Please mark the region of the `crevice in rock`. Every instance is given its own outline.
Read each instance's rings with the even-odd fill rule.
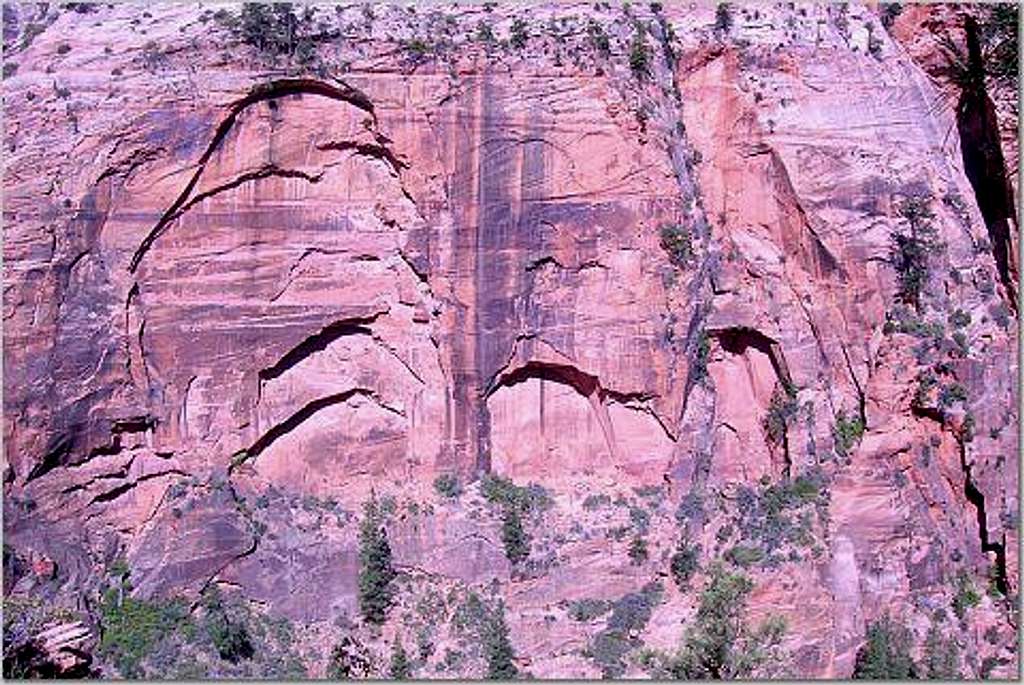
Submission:
[[[399,160],[393,152],[382,144],[366,143],[361,143],[353,141],[333,141],[316,145],[316,149],[322,151],[353,151],[361,155],[385,161],[396,174],[400,174],[401,170],[409,168],[408,164]]]
[[[68,457],[74,446],[75,440],[73,435],[63,434],[50,447],[39,462],[31,469],[26,478],[25,485],[47,474],[58,467],[66,465]]]
[[[1005,541],[992,540],[988,529],[986,511],[986,503],[985,496],[973,481],[971,471],[971,465],[967,463],[965,443],[959,439],[959,445],[961,465],[964,475],[964,490],[966,498],[975,507],[979,533],[979,539],[982,551],[986,553],[993,552],[996,557],[996,573],[995,582],[998,589],[1004,596],[1008,596],[1009,592],[1007,578]]]
[[[326,326],[316,333],[306,338],[289,351],[270,367],[260,370],[258,376],[261,383],[277,378],[285,372],[312,355],[326,349],[329,345],[342,337],[350,335],[362,335],[373,336],[372,330],[367,327],[388,310],[383,310],[372,313],[368,316],[346,318],[334,322]]]
[[[349,390],[319,398],[310,402],[283,421],[274,425],[262,435],[245,451],[242,459],[234,460],[228,469],[229,475],[241,463],[254,459],[276,441],[296,428],[312,416],[323,409],[334,405],[343,403],[356,396],[362,396],[372,400],[385,410],[403,416],[403,412],[387,405],[380,401],[375,392],[366,388],[354,388]]]
[[[170,469],[149,474],[144,474],[133,481],[125,483],[95,496],[90,501],[89,505],[112,501],[132,490],[141,483],[150,480],[170,475],[187,476],[187,473],[179,469]]]
[[[956,117],[965,172],[971,184],[988,232],[1000,279],[1006,290],[1008,305],[1017,312],[1017,284],[1018,276],[1011,230],[1011,223],[1016,221],[1016,207],[1002,149],[995,108],[985,86],[985,66],[980,45],[978,24],[974,18],[967,16],[964,24],[968,53],[967,67],[968,71],[956,112]]]
[[[177,198],[164,213],[150,232],[146,235],[133,255],[129,267],[131,273],[135,272],[142,260],[158,237],[164,232],[172,220],[179,216],[204,172],[208,162],[233,127],[241,113],[251,105],[264,101],[296,94],[311,94],[349,103],[370,114],[372,125],[376,127],[376,118],[372,103],[363,93],[344,84],[340,87],[310,79],[283,79],[254,87],[249,94],[234,103],[229,109],[229,113],[219,125],[205,151],[198,161],[196,171]]]

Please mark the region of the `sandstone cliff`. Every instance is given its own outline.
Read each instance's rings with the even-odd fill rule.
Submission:
[[[204,676],[335,674],[340,660],[356,675],[382,675],[401,640],[417,677],[480,677],[488,667],[487,613],[502,607],[517,670],[538,677],[642,676],[652,672],[650,651],[676,648],[716,561],[752,580],[746,619],[785,618],[779,661],[761,675],[849,678],[869,625],[888,613],[910,629],[912,655],[923,664],[931,631],[957,644],[956,668],[969,678],[1018,672],[1018,270],[1016,85],[989,74],[989,13],[965,6],[604,4],[341,5],[266,14],[232,5],[4,5],[4,531],[5,671]],[[384,625],[366,624],[359,611],[360,525],[375,500],[397,572]],[[697,550],[694,574],[677,583],[679,550]],[[117,641],[137,629],[138,654]]]

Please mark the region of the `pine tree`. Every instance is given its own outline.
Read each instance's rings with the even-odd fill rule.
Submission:
[[[512,680],[519,674],[514,662],[515,654],[509,639],[509,632],[505,619],[505,611],[503,602],[499,602],[487,618],[483,627],[484,651],[487,663],[487,679],[494,680]]]
[[[502,512],[502,526],[501,535],[507,557],[514,565],[527,558],[530,552],[529,541],[522,524],[520,513],[516,508],[509,506]]]
[[[411,666],[406,652],[399,637],[396,637],[392,652],[389,673],[389,677],[393,680],[408,680],[412,677]]]
[[[885,615],[868,626],[866,644],[858,651],[854,668],[853,679],[899,679],[903,680],[917,678],[916,667],[910,654],[912,643],[912,635],[906,627],[891,619],[889,615]]]
[[[358,595],[360,611],[367,622],[379,625],[384,622],[387,612],[393,602],[393,590],[391,583],[397,575],[392,566],[391,559],[391,550],[383,523],[383,519],[376,499],[373,495],[364,507],[364,516],[359,535],[359,563]]]
[[[959,650],[954,639],[944,637],[937,625],[933,623],[927,635],[924,647],[924,664],[925,675],[928,679],[951,680],[957,680],[962,679],[959,669]]]

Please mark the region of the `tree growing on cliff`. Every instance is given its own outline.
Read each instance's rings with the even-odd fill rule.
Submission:
[[[392,565],[390,548],[382,514],[375,495],[364,505],[364,515],[359,534],[359,563],[358,596],[360,611],[367,622],[378,625],[384,622],[387,613],[393,601],[393,592],[392,583],[397,575]]]
[[[963,678],[959,670],[959,649],[956,643],[955,639],[946,637],[939,628],[938,623],[932,623],[925,641],[922,666],[928,679],[949,680],[958,680]]]
[[[911,632],[903,625],[886,614],[868,626],[866,637],[866,644],[857,652],[853,675],[853,679],[910,679],[917,678],[917,668],[910,654],[913,642]]]
[[[408,680],[412,675],[411,664],[400,638],[396,637],[393,647],[389,669],[389,678],[393,680]]]
[[[511,507],[506,507],[502,513],[502,523],[501,536],[507,558],[515,565],[528,558],[530,550],[529,541],[522,524],[521,516],[518,509]]]
[[[494,680],[513,680],[518,674],[518,670],[514,663],[515,654],[509,638],[509,632],[505,619],[505,608],[503,603],[499,601],[498,605],[489,612],[482,627],[482,636],[484,652],[487,664],[487,679]]]
[[[630,47],[629,63],[631,70],[636,78],[641,81],[650,75],[650,49],[647,42],[646,35],[646,31],[640,23],[637,23],[634,32],[634,36],[631,42]]]
[[[772,675],[768,672],[782,663],[780,644],[786,630],[786,623],[781,617],[771,616],[755,629],[748,627],[745,617],[747,602],[754,585],[745,575],[727,572],[719,562],[709,568],[709,580],[701,596],[696,618],[685,630],[681,647],[673,654],[667,655],[648,651],[643,660],[655,677],[669,677],[680,680],[707,679],[737,679]]]
[[[921,305],[921,296],[927,284],[930,274],[930,258],[942,251],[943,245],[938,239],[937,231],[932,223],[934,216],[930,208],[931,198],[926,195],[912,195],[904,200],[899,209],[899,214],[906,223],[907,229],[894,232],[891,238],[890,261],[897,273],[898,297],[905,303],[920,311]]]

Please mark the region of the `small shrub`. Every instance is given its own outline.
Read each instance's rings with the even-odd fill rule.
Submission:
[[[956,328],[963,328],[967,326],[971,323],[971,315],[963,310],[958,308],[954,312],[950,313],[948,319],[950,324]]]
[[[221,658],[232,663],[237,663],[243,659],[251,659],[255,653],[254,647],[248,631],[244,623],[230,617],[217,587],[212,585],[204,594],[203,605],[206,612],[205,625],[206,631]]]
[[[854,446],[859,443],[865,430],[864,422],[858,417],[853,417],[848,419],[843,411],[840,411],[835,420],[835,424],[833,428],[833,435],[836,454],[843,458],[847,457]]]
[[[327,677],[331,680],[346,680],[367,678],[371,675],[372,669],[371,657],[363,645],[347,634],[333,647],[327,666]]]
[[[61,43],[57,46],[56,51],[58,55],[63,55],[68,54],[71,50],[71,46],[67,43]]]
[[[967,401],[968,397],[966,389],[962,384],[956,382],[943,386],[940,390],[938,399],[940,406],[947,407],[955,403],[963,403]]]
[[[684,538],[680,538],[670,562],[670,571],[673,579],[680,591],[685,592],[689,589],[689,582],[699,565],[700,547],[691,544]]]
[[[441,474],[435,479],[434,484],[435,491],[443,497],[451,499],[458,498],[462,493],[462,487],[458,477],[454,474]]]
[[[887,3],[882,6],[881,22],[885,28],[891,28],[897,18],[903,9],[902,5],[899,3]]]
[[[516,18],[512,24],[510,38],[510,44],[517,49],[521,49],[525,47],[529,38],[529,34],[527,28],[527,24],[522,18]]]
[[[731,29],[733,25],[732,8],[730,3],[722,2],[716,8],[715,30],[721,33],[728,33]]]
[[[735,565],[746,568],[759,563],[765,558],[765,554],[763,550],[759,548],[742,545],[737,545],[730,549],[726,554],[726,558]]]
[[[684,267],[690,260],[693,255],[692,239],[688,230],[679,224],[667,224],[660,227],[660,244],[662,248],[669,256],[671,263],[678,267]]]
[[[953,610],[958,619],[963,620],[967,610],[975,607],[981,602],[981,597],[972,579],[966,571],[961,570],[957,577],[955,592],[952,603]]]
[[[959,649],[955,640],[942,634],[937,624],[933,623],[930,627],[924,645],[922,665],[926,679],[947,680],[961,680],[962,676],[959,670]]]
[[[650,74],[650,49],[647,42],[646,36],[646,32],[640,24],[635,27],[634,36],[630,44],[629,63],[631,70],[636,78],[640,80],[647,78]]]
[[[599,23],[592,19],[589,19],[587,27],[587,31],[588,37],[591,43],[600,56],[606,58],[610,56],[610,41],[608,36],[604,29]]]
[[[611,498],[606,494],[589,494],[584,500],[582,505],[585,511],[591,511],[611,505]]]
[[[869,625],[866,636],[866,644],[857,652],[853,675],[853,679],[868,679],[903,680],[917,678],[917,668],[911,656],[912,643],[912,635],[906,627],[886,615]]]
[[[795,389],[788,385],[784,387],[777,384],[771,398],[767,414],[763,420],[763,426],[769,442],[777,446],[784,445],[786,440],[789,427],[798,412],[798,406]]]
[[[518,564],[529,556],[530,550],[529,540],[523,528],[520,513],[516,508],[508,507],[502,511],[502,522],[501,537],[507,558],[514,564]]]
[[[642,565],[648,558],[649,554],[646,539],[637,534],[631,541],[628,552],[629,557],[633,565]]]
[[[705,331],[702,329],[698,335],[694,351],[692,370],[692,377],[694,382],[698,383],[704,380],[707,376],[710,353],[710,348],[709,337]]]
[[[486,45],[493,45],[496,41],[491,25],[482,20],[478,22],[477,29],[475,36],[475,40]]]
[[[411,664],[409,660],[400,638],[396,637],[391,656],[388,675],[391,680],[407,680],[411,678],[412,674]]]
[[[608,612],[612,606],[611,602],[605,600],[589,598],[572,602],[569,606],[568,613],[571,619],[578,622],[588,622]]]

